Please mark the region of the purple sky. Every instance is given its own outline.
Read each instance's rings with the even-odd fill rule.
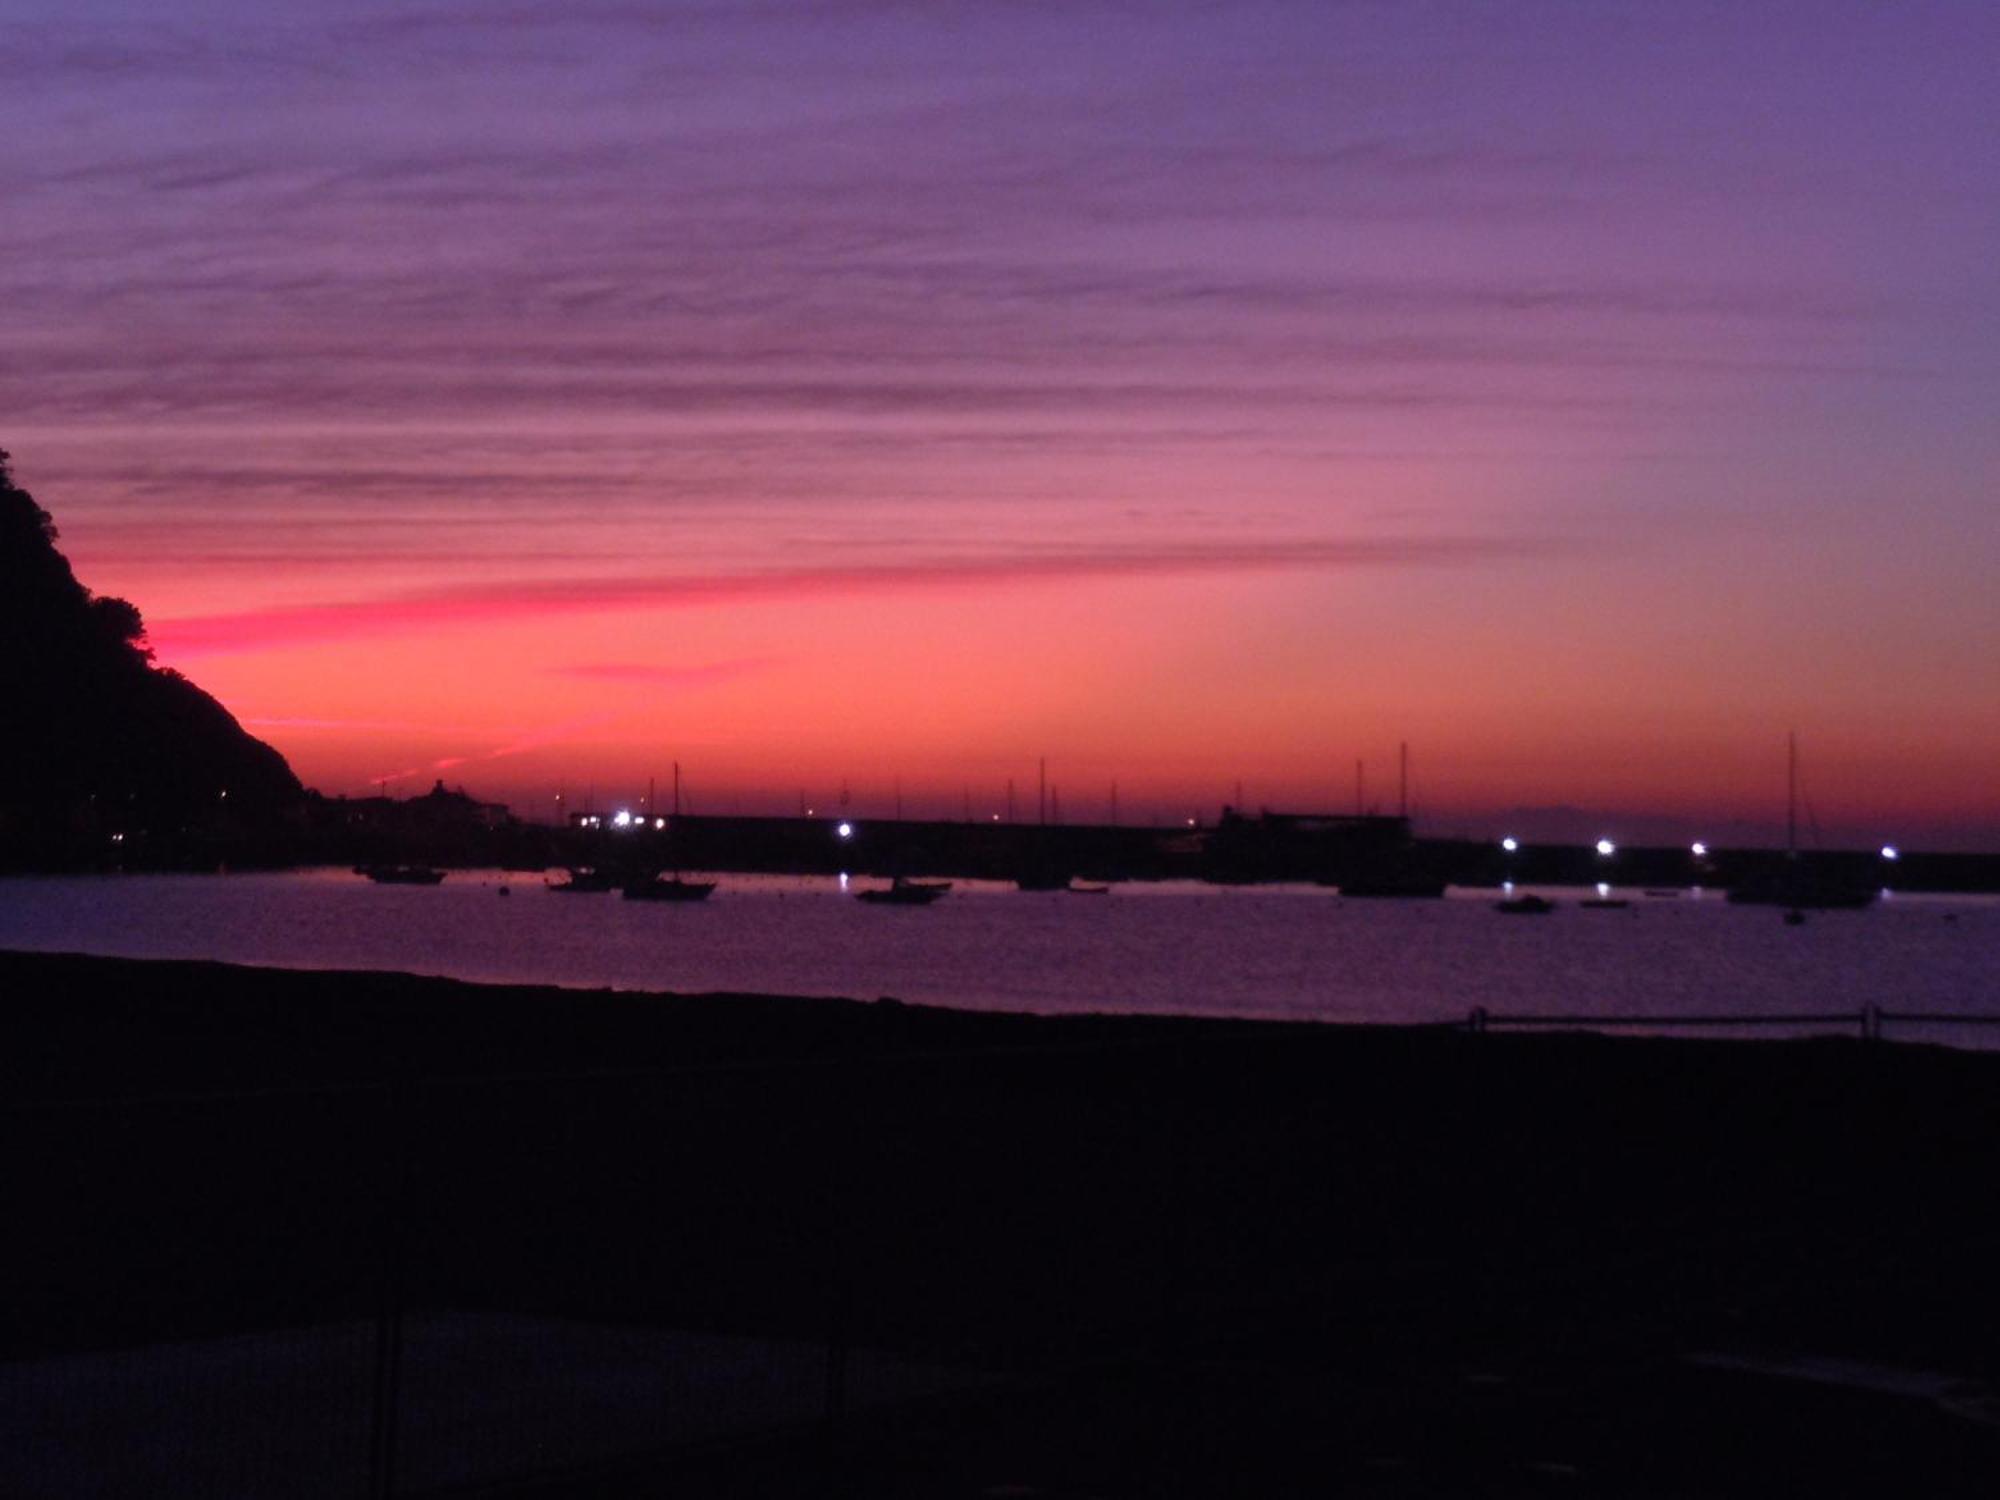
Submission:
[[[161,646],[329,788],[508,752],[485,791],[526,796],[562,777],[638,778],[669,742],[735,788],[896,775],[946,794],[1066,752],[1081,776],[1213,803],[1239,777],[1274,801],[1328,801],[1356,757],[1417,740],[1441,811],[1474,821],[1521,801],[1736,819],[1758,815],[1794,724],[1855,837],[1916,826],[1938,843],[2000,839],[2000,6],[1981,4],[886,4],[3,4],[0,31],[0,442],[56,518],[85,581],[140,602]],[[659,687],[628,719],[595,714],[608,681]],[[819,694],[843,673],[848,723]]]

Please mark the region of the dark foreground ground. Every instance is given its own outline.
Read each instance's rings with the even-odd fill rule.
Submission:
[[[0,954],[5,1366],[0,1369],[0,1494],[21,1495],[508,1493],[543,1495],[1991,1495],[1999,1485],[2000,1057],[1850,1040],[1713,1043],[1102,1018],[1042,1019],[749,996],[679,998],[480,987],[408,978]]]

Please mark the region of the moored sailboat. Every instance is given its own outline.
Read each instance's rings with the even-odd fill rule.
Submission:
[[[1788,734],[1788,785],[1787,842],[1784,867],[1775,874],[1756,877],[1733,886],[1726,894],[1731,904],[1772,905],[1787,907],[1794,914],[1805,910],[1858,909],[1871,905],[1877,898],[1877,890],[1809,867],[1798,848],[1797,825],[1799,779],[1797,734]],[[1788,915],[1789,925],[1799,925]]]
[[[671,876],[656,873],[647,878],[630,880],[622,886],[622,898],[629,900],[679,902],[693,902],[707,899],[716,890],[716,881],[686,880],[676,859]],[[679,820],[681,815],[680,765],[677,760],[673,766],[673,833],[669,845],[678,851]]]

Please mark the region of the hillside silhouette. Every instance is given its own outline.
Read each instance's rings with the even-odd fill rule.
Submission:
[[[0,709],[8,728],[0,740],[0,835],[17,856],[40,845],[153,833],[166,837],[197,829],[268,822],[303,800],[301,785],[279,752],[247,733],[220,703],[175,671],[154,665],[139,610],[124,599],[96,595],[79,582],[56,545],[58,534],[49,514],[14,482],[6,452],[0,449]]]

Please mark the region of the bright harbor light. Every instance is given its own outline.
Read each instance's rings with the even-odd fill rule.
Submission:
[[[1893,845],[1884,845],[1880,851],[1881,858],[1890,862],[1896,862],[1900,857],[1900,851]]]
[[[1709,851],[1705,842],[1696,841],[1690,845],[1690,853],[1697,858],[1705,858]]]
[[[851,823],[843,821],[837,825],[836,832],[838,837],[844,840],[849,839],[853,836],[853,827]]]
[[[1501,848],[1508,853],[1517,852],[1520,846],[1518,839],[1512,836],[1506,836],[1501,841]]]
[[[632,815],[629,810],[621,809],[613,816],[613,823],[615,827],[622,829],[630,827],[633,821]]]
[[[1608,838],[1600,838],[1594,846],[1597,854],[1602,857],[1610,857],[1616,853],[1616,844]]]

